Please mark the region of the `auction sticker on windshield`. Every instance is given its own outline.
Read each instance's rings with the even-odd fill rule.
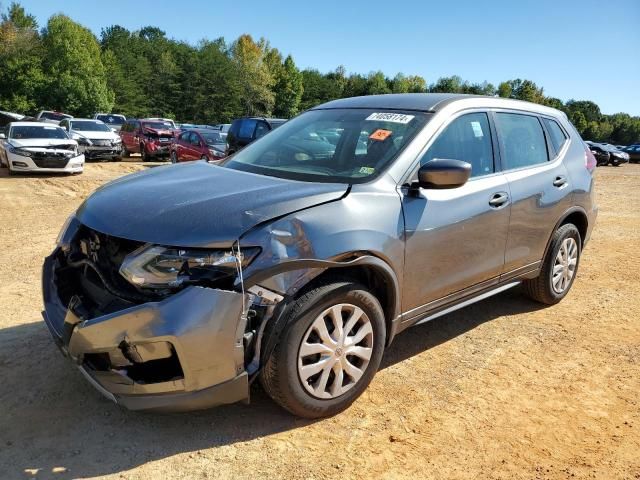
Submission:
[[[373,113],[364,120],[373,121],[382,121],[394,123],[407,124],[416,116],[396,113]]]

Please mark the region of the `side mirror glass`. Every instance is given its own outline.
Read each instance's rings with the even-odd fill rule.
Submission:
[[[460,160],[450,159],[434,159],[421,166],[418,172],[418,184],[420,188],[431,189],[447,189],[460,187],[468,181],[471,175],[471,164]]]

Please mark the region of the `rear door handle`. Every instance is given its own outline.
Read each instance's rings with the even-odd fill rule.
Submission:
[[[493,208],[500,208],[508,203],[509,199],[508,193],[504,192],[498,192],[493,195],[489,201],[489,205]]]
[[[560,188],[567,184],[567,180],[566,177],[561,175],[562,176],[557,176],[553,182],[553,185],[556,187]]]

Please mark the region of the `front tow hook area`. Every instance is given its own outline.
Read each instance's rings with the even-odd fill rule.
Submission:
[[[248,300],[242,293],[192,286],[162,301],[143,304],[114,313],[83,321],[74,312],[79,312],[80,304],[70,305],[64,320],[61,346],[78,365],[82,372],[102,394],[128,408],[138,410],[179,411],[205,408],[249,399],[248,378],[244,368],[243,336],[246,324],[243,309]]]

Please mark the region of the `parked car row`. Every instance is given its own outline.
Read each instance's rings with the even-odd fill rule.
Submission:
[[[632,163],[639,163],[640,161],[640,144],[633,144],[635,145],[631,145],[624,148],[623,151],[629,155],[629,162]]]
[[[595,157],[598,163],[598,166],[605,166],[611,164],[614,166],[620,166],[621,164],[629,162],[630,158],[628,153],[619,149],[615,146],[607,143],[598,143],[589,141],[585,141],[588,147]]]

